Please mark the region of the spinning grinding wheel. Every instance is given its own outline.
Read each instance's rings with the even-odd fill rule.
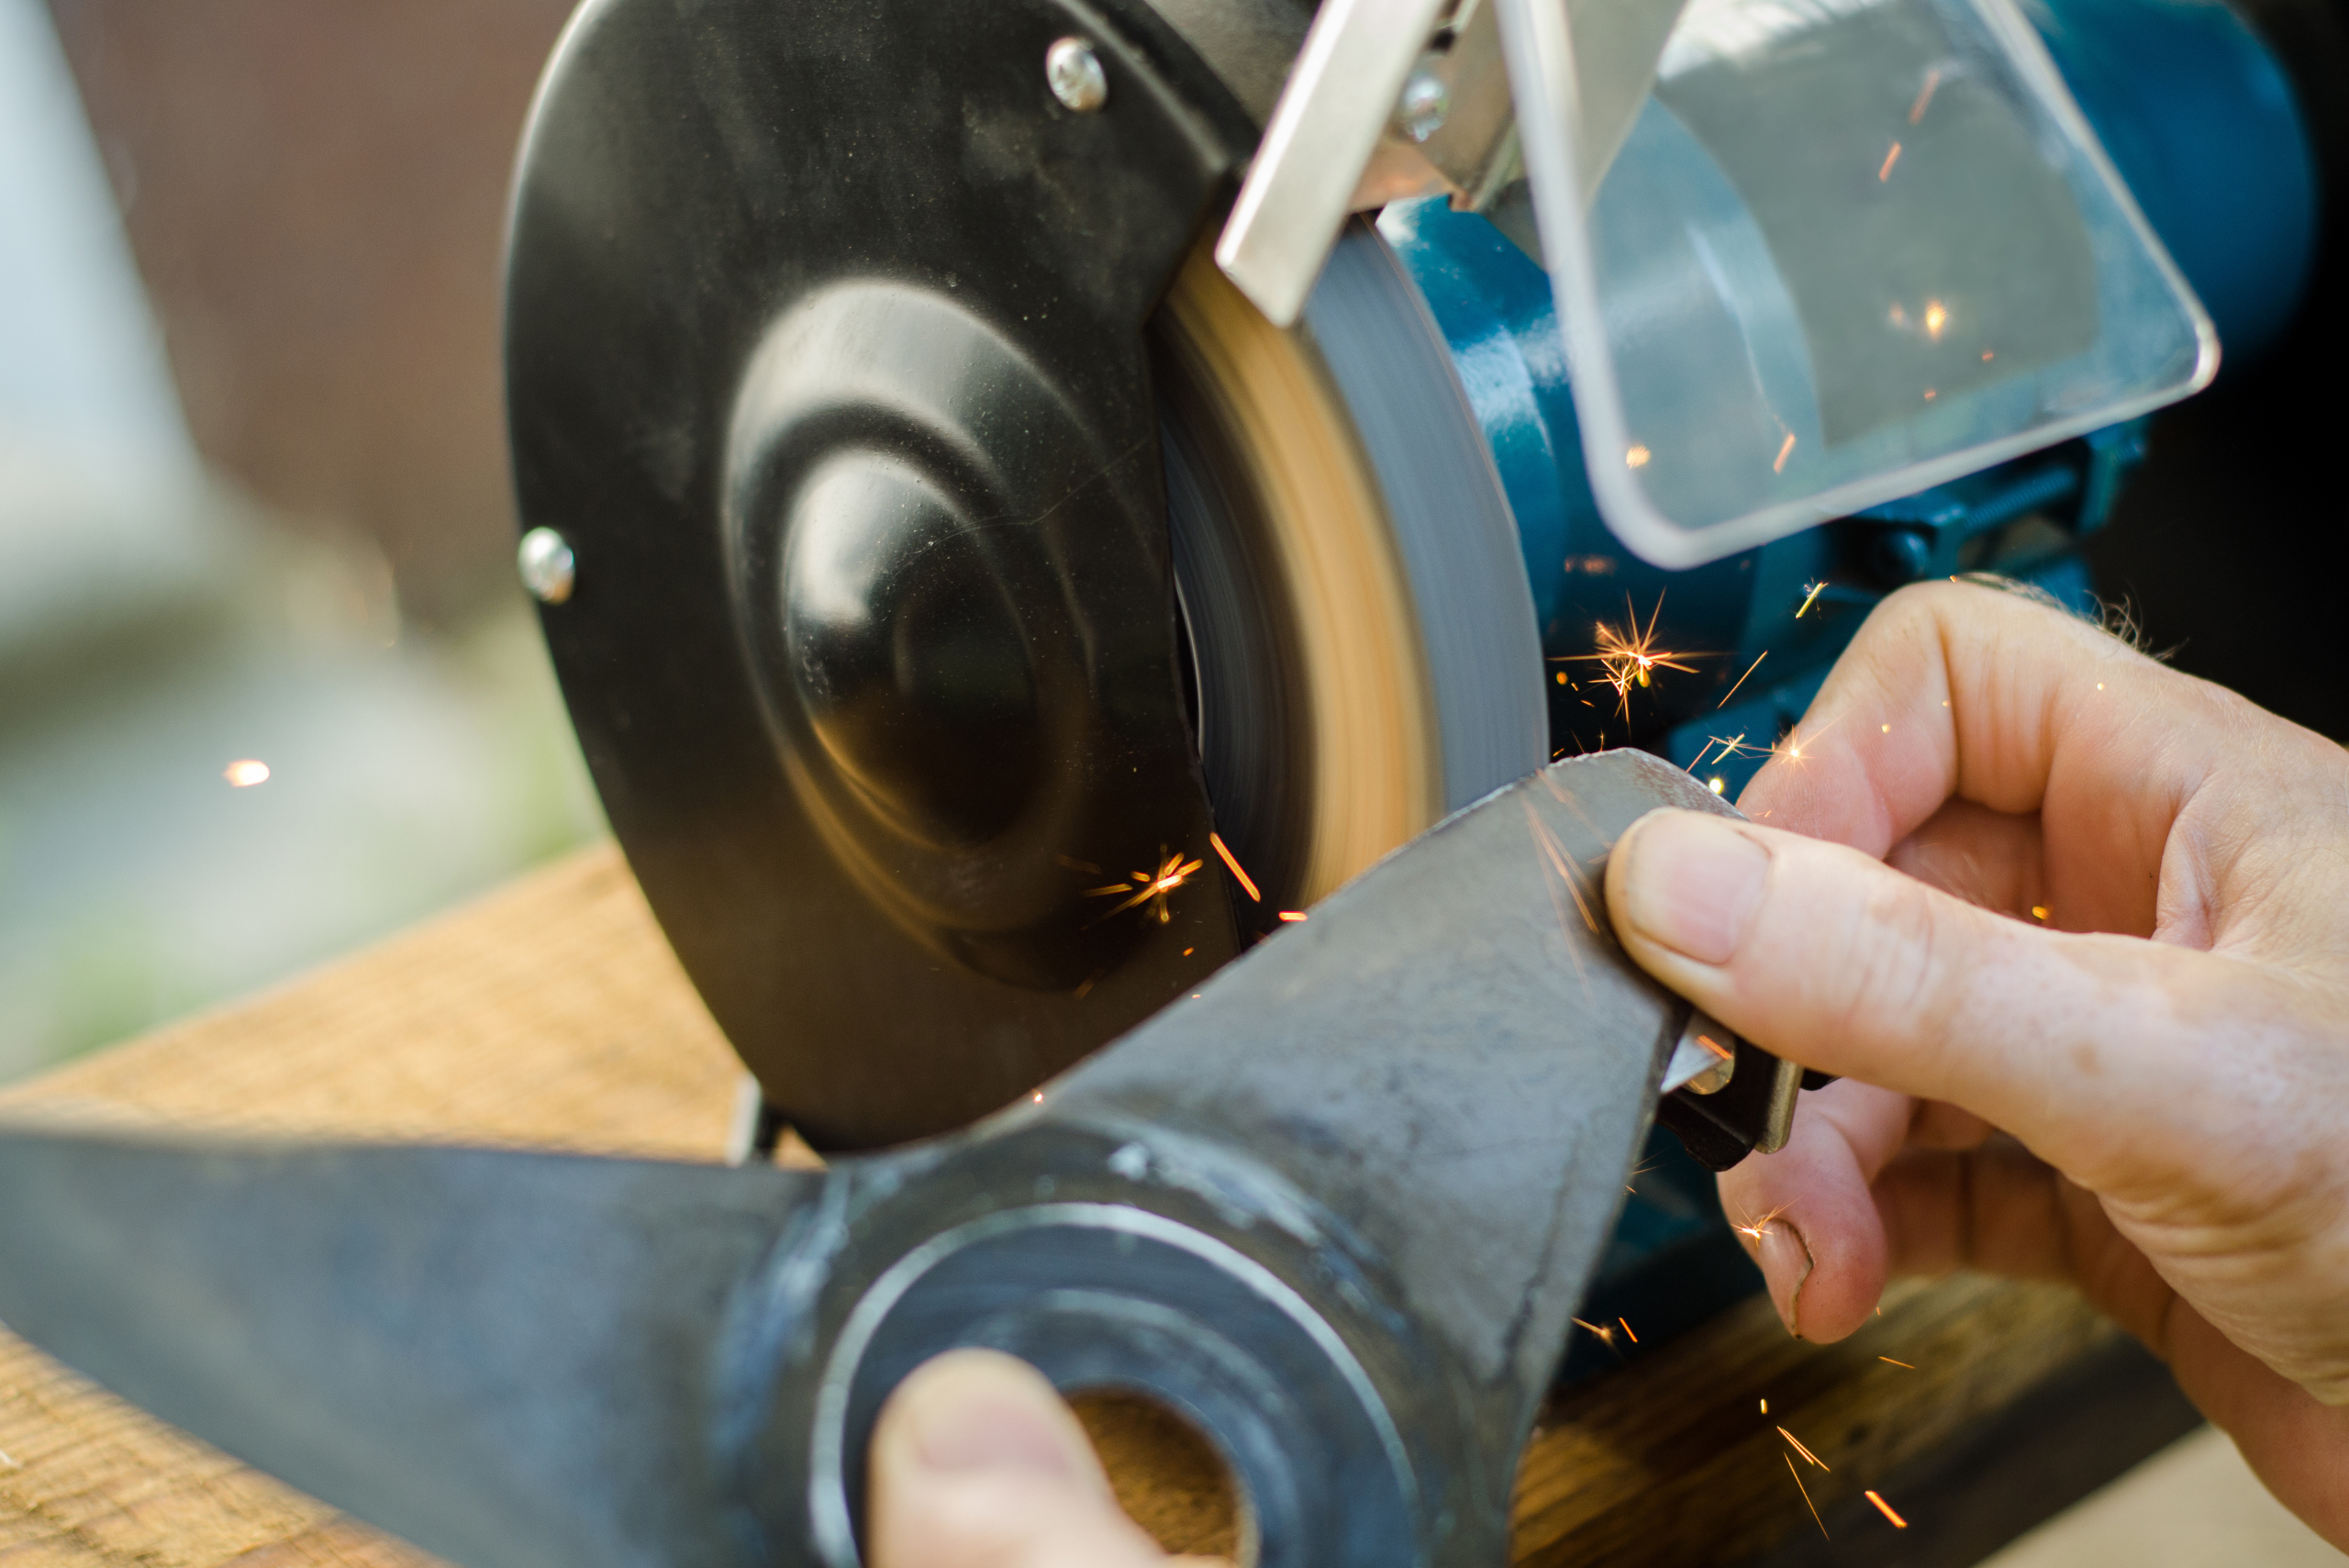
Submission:
[[[775,8],[733,0],[687,27],[649,4],[588,6],[551,67],[524,154],[513,236],[507,351],[518,492],[525,524],[559,530],[576,561],[576,589],[544,615],[558,673],[614,827],[686,968],[780,1111],[820,1149],[863,1147],[942,1130],[1008,1102],[1195,984],[1275,914],[1315,900],[1445,813],[1528,772],[1546,755],[1540,651],[1508,507],[1438,331],[1402,269],[1366,225],[1349,231],[1298,328],[1274,329],[1213,271],[1196,241],[1255,131],[1229,92],[1146,5]],[[1104,72],[1105,99],[1083,112],[1055,99],[1042,67],[1059,39],[1078,38]],[[1123,913],[1093,889],[1195,862],[1185,885]],[[1218,828],[1262,897],[1231,884],[1208,835]],[[904,83],[944,71],[952,83],[908,95]]]

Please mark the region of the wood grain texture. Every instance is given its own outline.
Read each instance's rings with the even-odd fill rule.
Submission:
[[[1904,1283],[1888,1291],[1882,1316],[1846,1341],[1825,1347],[1790,1339],[1764,1298],[1755,1297],[1616,1376],[1599,1379],[1552,1404],[1520,1466],[1513,1557],[1524,1568],[1667,1563],[1693,1568],[1742,1563],[1814,1524],[1810,1506],[1826,1513],[1987,1413],[2006,1404],[2118,1333],[2069,1289],[1960,1276],[1936,1284]],[[1783,1427],[1828,1468],[1807,1462],[1780,1434]]]
[[[721,1153],[739,1069],[675,962],[618,852],[607,845],[567,859],[484,901],[264,996],[195,1019],[0,1094],[0,1110],[313,1136],[473,1142],[715,1161]],[[1740,1563],[1813,1524],[1783,1462],[1783,1424],[1831,1468],[1803,1473],[1823,1511],[2109,1340],[2113,1331],[2066,1291],[1963,1278],[1896,1289],[1879,1320],[1844,1344],[1821,1348],[1789,1340],[1759,1299],[1552,1405],[1520,1467],[1515,1558],[1523,1566]],[[0,1567],[217,1568],[343,1564],[398,1568],[429,1560],[110,1398],[18,1341],[0,1334]],[[1119,1441],[1120,1490],[1144,1517],[1190,1545],[1217,1516],[1195,1462],[1152,1473],[1147,1440]]]

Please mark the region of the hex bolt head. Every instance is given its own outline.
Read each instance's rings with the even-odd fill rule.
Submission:
[[[1048,49],[1045,64],[1048,83],[1056,98],[1070,110],[1080,113],[1097,112],[1105,105],[1108,89],[1106,73],[1091,44],[1080,38],[1070,36],[1056,39]]]
[[[1410,73],[1399,96],[1395,117],[1396,127],[1414,142],[1423,142],[1440,129],[1448,117],[1450,106],[1448,85],[1432,71],[1422,65]]]
[[[517,558],[519,575],[527,590],[541,604],[560,605],[569,600],[575,584],[575,555],[564,537],[553,528],[540,526],[526,532],[519,542]]]

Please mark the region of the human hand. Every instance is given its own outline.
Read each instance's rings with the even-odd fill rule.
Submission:
[[[1966,584],[1932,584],[1896,594],[1871,616],[1798,728],[1740,800],[1752,824],[1671,810],[1642,817],[1615,847],[1606,888],[1616,931],[1633,958],[1675,990],[1767,1049],[1846,1080],[1807,1096],[1786,1150],[1741,1163],[1720,1184],[1791,1331],[1831,1341],[1860,1326],[1891,1272],[1937,1273],[1959,1266],[2068,1280],[2168,1362],[2185,1391],[2236,1443],[2277,1496],[2335,1544],[2349,1549],[2349,752],[2221,689],[2166,669],[2099,629],[2023,597]]]
[[[1084,1429],[1044,1377],[1027,1363],[996,1351],[951,1351],[922,1365],[892,1393],[876,1425],[870,1450],[869,1533],[874,1568],[1162,1568],[1212,1560],[1171,1559],[1120,1510]]]

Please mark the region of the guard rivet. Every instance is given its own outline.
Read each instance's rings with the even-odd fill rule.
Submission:
[[[575,555],[564,537],[552,528],[539,527],[526,531],[519,543],[517,559],[520,580],[534,598],[546,605],[560,605],[569,600],[575,584]]]
[[[1048,50],[1045,61],[1047,80],[1056,98],[1070,110],[1086,114],[1099,110],[1107,101],[1108,84],[1104,70],[1092,46],[1083,39],[1072,36],[1056,39]]]

